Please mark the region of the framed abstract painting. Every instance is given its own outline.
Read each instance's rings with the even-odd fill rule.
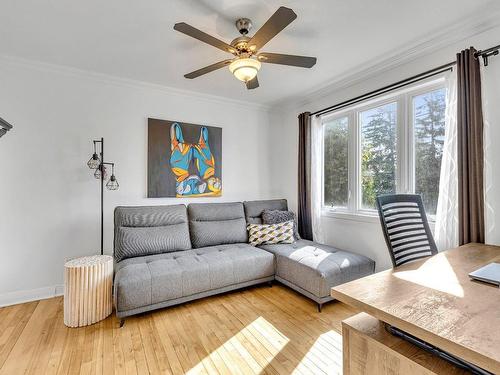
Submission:
[[[148,123],[148,198],[171,197],[217,197],[222,195],[222,128],[217,127],[154,119],[149,118]]]

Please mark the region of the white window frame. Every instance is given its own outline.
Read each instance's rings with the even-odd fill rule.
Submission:
[[[414,116],[413,98],[431,91],[445,88],[444,76],[439,77],[427,80],[404,88],[388,95],[369,100],[343,109],[320,116],[322,130],[321,153],[321,193],[322,215],[342,219],[369,222],[378,222],[378,215],[376,209],[362,209],[361,198],[361,142],[360,113],[377,107],[396,102],[397,106],[397,143],[396,148],[398,156],[398,161],[396,175],[396,193],[413,193],[415,189],[415,159],[413,114]],[[324,198],[324,124],[333,120],[348,117],[348,203],[346,207],[334,207],[325,205]]]

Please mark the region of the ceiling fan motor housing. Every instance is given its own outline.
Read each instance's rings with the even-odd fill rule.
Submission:
[[[250,39],[249,37],[245,36],[241,36],[231,41],[230,45],[234,47],[241,53],[248,53],[250,52],[248,48],[248,42]]]
[[[250,19],[246,18],[239,18],[235,23],[236,27],[241,34],[243,35],[247,35],[249,31],[250,31],[252,27],[252,23]]]

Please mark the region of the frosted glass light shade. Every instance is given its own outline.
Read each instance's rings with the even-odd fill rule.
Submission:
[[[229,69],[234,76],[238,79],[244,82],[247,82],[253,79],[257,74],[262,64],[257,60],[250,58],[241,58],[236,60],[235,60],[229,65]]]

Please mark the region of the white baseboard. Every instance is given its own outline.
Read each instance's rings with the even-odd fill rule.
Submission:
[[[29,290],[24,290],[0,294],[0,307],[3,307],[33,301],[61,296],[64,294],[64,285],[57,285]]]

